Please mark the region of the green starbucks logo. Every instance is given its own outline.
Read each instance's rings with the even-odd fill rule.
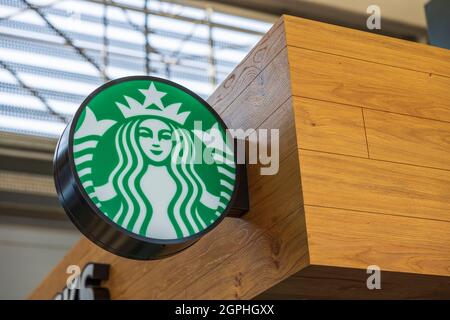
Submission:
[[[232,141],[228,138],[225,125],[206,102],[185,88],[165,80],[149,77],[130,77],[114,81],[98,89],[87,98],[61,139],[59,149],[66,139],[69,145],[68,151],[73,162],[71,166],[79,194],[95,213],[110,226],[119,225],[118,232],[126,230],[124,234],[138,241],[161,243],[177,243],[185,239],[190,239],[210,228],[226,213],[235,191],[237,174]],[[55,161],[57,188],[63,203],[67,208],[67,203],[60,177],[64,176],[58,168],[58,149]],[[113,247],[114,239],[99,240],[97,236],[94,240],[102,246],[107,242]],[[73,221],[78,219],[73,210],[66,208]],[[74,221],[78,226],[85,222]]]

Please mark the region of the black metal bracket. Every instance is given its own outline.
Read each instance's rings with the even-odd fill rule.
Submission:
[[[249,211],[249,192],[248,187],[247,168],[247,164],[237,164],[237,169],[239,172],[239,179],[237,187],[237,194],[234,201],[231,206],[231,208],[227,216],[232,217],[238,218],[240,217]]]

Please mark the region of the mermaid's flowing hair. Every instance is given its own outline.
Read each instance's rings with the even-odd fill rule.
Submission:
[[[148,160],[139,143],[138,128],[145,119],[139,118],[128,121],[120,126],[115,137],[115,148],[117,152],[118,163],[111,173],[110,177],[114,187],[121,201],[121,205],[113,220],[125,228],[143,236],[152,237],[149,233],[149,227],[152,214],[152,206],[141,187],[141,180],[148,168]],[[186,237],[207,227],[195,207],[206,188],[205,184],[194,167],[196,153],[195,146],[190,132],[169,123],[172,133],[173,145],[169,161],[167,161],[167,169],[177,185],[176,193],[169,205],[168,215],[174,227],[178,238]]]

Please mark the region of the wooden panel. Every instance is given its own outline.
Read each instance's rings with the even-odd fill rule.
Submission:
[[[364,114],[369,148],[371,158],[407,163],[416,165],[440,168],[450,170],[450,123],[424,119],[370,110],[364,110]]]
[[[450,276],[450,223],[446,222],[404,217],[310,206],[305,206],[310,258],[311,264],[340,266],[338,267],[366,268],[370,265],[378,265],[381,270]]]
[[[297,152],[294,150],[285,160],[281,162],[279,172],[275,175],[265,175],[261,176],[254,182],[249,180],[249,188],[250,206],[251,210],[245,214],[245,219],[249,220],[258,225],[267,227],[279,222],[280,220],[285,218],[288,214],[299,208],[303,204],[302,193],[300,183],[300,178],[298,158]]]
[[[363,118],[361,108],[320,101],[311,99],[294,97],[294,106],[296,127],[298,146],[302,148],[364,157],[368,157]]]
[[[286,32],[286,38],[288,46],[294,46],[341,55],[388,65],[397,66],[406,69],[410,69],[450,76],[450,51],[448,50],[417,43],[411,42],[337,26],[290,16],[284,16]]]
[[[289,75],[286,49],[282,50],[264,69],[233,102],[221,115],[227,125],[231,128],[236,128],[245,130],[250,129],[279,129],[279,137],[280,141],[279,150],[279,160],[283,160],[287,155],[292,153],[296,148],[295,133],[291,100],[289,99],[290,95]],[[265,165],[257,164],[250,164],[248,167],[249,176],[260,175],[260,168]],[[245,112],[241,111],[245,108]]]
[[[279,130],[279,157],[278,161],[281,162],[294,152],[297,148],[295,125],[293,119],[292,100],[290,98],[273,112],[274,113],[261,124],[257,129],[266,129],[268,130],[275,129]],[[256,164],[247,164],[247,171],[249,176],[256,177],[260,176],[260,169],[266,165],[258,163]],[[271,135],[269,134],[268,144],[271,144]],[[262,142],[258,141],[259,147]]]
[[[292,47],[288,47],[289,60],[291,68],[292,91],[293,95],[358,106],[440,120],[450,121],[450,78],[435,76],[419,72],[383,65]]]
[[[244,129],[251,128],[256,128],[260,125],[280,106],[290,97],[290,84],[287,54],[286,49],[283,49],[264,69],[254,80],[233,102],[221,115],[227,125],[231,128],[240,128]]]
[[[450,287],[448,277],[413,274],[394,272],[382,271],[381,276],[381,290],[369,290],[366,285],[368,275],[365,269],[361,269],[343,268],[311,265],[259,295],[254,299],[450,299]]]
[[[311,151],[299,150],[303,195],[305,204],[382,213],[441,220],[450,222],[450,172],[440,170],[346,156],[329,154]]]
[[[187,296],[196,299],[250,299],[266,290],[274,284],[293,274],[298,270],[308,265],[308,252],[306,240],[306,233],[303,216],[303,210],[298,210],[270,230],[256,241],[248,245],[235,255],[223,262],[222,271],[214,269],[203,276],[203,283],[195,282],[186,288]],[[223,283],[233,284],[224,287]],[[243,259],[241,258],[250,256],[249,258]]]
[[[244,90],[256,77],[273,58],[286,46],[284,29],[282,19],[280,19],[269,31],[224,81],[219,86],[211,96],[207,100],[220,115]]]

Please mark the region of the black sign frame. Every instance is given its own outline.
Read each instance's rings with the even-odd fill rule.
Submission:
[[[64,130],[56,147],[53,164],[55,185],[59,200],[69,218],[80,231],[90,240],[102,248],[116,255],[135,260],[149,260],[165,258],[181,251],[192,245],[203,236],[217,226],[229,213],[236,201],[241,183],[241,177],[246,167],[237,164],[237,155],[234,151],[234,162],[236,166],[236,175],[235,186],[229,202],[223,213],[213,223],[203,230],[193,235],[179,239],[168,240],[152,239],[135,234],[116,224],[103,214],[92,201],[86,192],[79,179],[75,166],[73,151],[73,139],[76,124],[82,112],[93,98],[102,91],[112,86],[122,82],[137,80],[141,80],[161,82],[175,87],[190,95],[200,102],[216,119],[225,131],[229,128],[213,108],[202,98],[190,90],[176,83],[166,79],[150,76],[130,76],[113,80],[104,84],[91,93],[81,104],[71,121]]]

